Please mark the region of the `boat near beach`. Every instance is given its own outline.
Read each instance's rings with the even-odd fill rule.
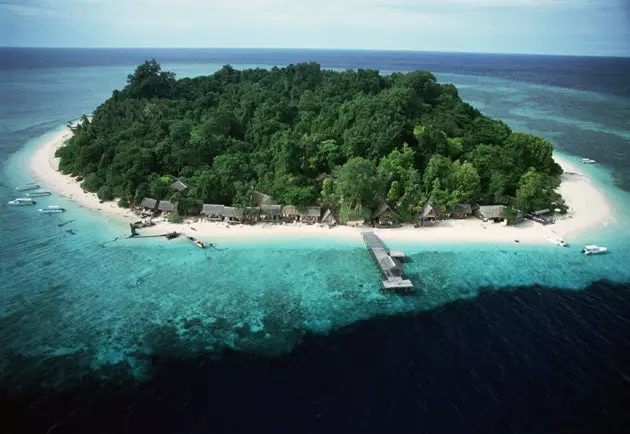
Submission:
[[[31,198],[16,198],[16,199],[9,201],[8,204],[14,206],[28,206],[36,204],[35,200]]]
[[[581,158],[580,163],[583,164],[595,164],[596,162],[597,161],[587,158]]]
[[[193,237],[188,237],[188,238],[191,242],[200,248],[205,248],[205,244],[201,241],[196,239]]]
[[[49,214],[60,213],[65,212],[65,209],[57,205],[51,205],[46,208],[37,210],[41,213],[45,214]]]
[[[555,244],[562,247],[567,247],[568,245],[565,240],[561,237],[556,235],[551,234],[544,237],[546,239],[554,244]]]
[[[43,191],[35,191],[30,193],[26,193],[25,196],[30,197],[42,197],[51,195],[51,192],[45,191],[41,190]]]
[[[608,250],[606,247],[594,245],[586,245],[582,251],[583,254],[588,255],[592,255],[603,254],[608,252]]]
[[[24,184],[26,185],[16,187],[16,190],[19,191],[25,191],[36,190],[40,188],[41,187],[37,184],[33,183],[27,183],[29,184]]]

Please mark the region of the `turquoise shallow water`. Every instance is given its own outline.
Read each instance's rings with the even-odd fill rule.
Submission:
[[[630,281],[630,232],[625,229],[630,219],[630,195],[615,186],[626,174],[618,165],[611,172],[603,166],[586,166],[582,169],[607,191],[615,206],[616,220],[607,227],[574,240],[575,246],[564,250],[553,246],[527,247],[516,245],[419,245],[409,242],[389,247],[404,249],[411,257],[405,271],[420,290],[407,298],[379,293],[380,276],[363,244],[331,239],[270,241],[251,240],[218,244],[218,249],[196,250],[183,240],[112,240],[127,233],[127,229],[56,196],[41,199],[43,205],[55,203],[69,208],[64,215],[41,216],[31,208],[11,209],[2,205],[0,215],[3,237],[0,303],[0,341],[4,355],[75,357],[83,373],[113,365],[139,376],[148,375],[151,355],[176,352],[184,356],[227,348],[258,352],[270,355],[290,351],[308,332],[325,333],[360,320],[382,315],[431,310],[458,299],[474,299],[483,291],[537,284],[552,288],[579,290],[594,280]],[[583,155],[590,139],[592,155],[599,160],[602,149],[593,147],[592,143],[615,145],[628,142],[627,118],[621,116],[630,105],[626,100],[584,92],[478,77],[442,73],[440,79],[461,85],[461,95],[485,112],[503,119],[514,128],[544,135],[565,152]],[[14,192],[12,186],[34,180],[26,168],[27,157],[44,138],[41,134],[92,109],[125,80],[129,67],[47,69],[12,74],[4,88],[7,93],[31,92],[20,101],[20,109],[1,119],[6,136],[25,144],[4,163],[2,170],[3,196],[8,199]],[[177,65],[163,65],[187,77],[212,72],[221,65]],[[579,244],[589,241],[609,246],[611,255],[587,258],[579,254]],[[68,373],[58,373],[47,378],[49,385],[64,381]],[[0,370],[5,377],[15,375],[12,370]],[[12,358],[0,358],[0,363],[11,365]],[[606,107],[611,116],[598,115]],[[594,113],[588,122],[586,112]],[[58,225],[72,219],[72,224]]]

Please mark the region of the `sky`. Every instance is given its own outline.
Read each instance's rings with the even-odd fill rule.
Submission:
[[[166,47],[328,48],[506,53],[619,56],[630,57],[630,0],[0,0],[0,46],[75,47]]]

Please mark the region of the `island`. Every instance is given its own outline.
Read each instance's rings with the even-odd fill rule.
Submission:
[[[114,201],[127,218],[138,218],[128,210],[151,217],[160,216],[171,223],[218,222],[223,225],[260,222],[339,225],[387,228],[403,225],[406,230],[474,216],[485,222],[520,223],[525,215],[540,222],[554,213],[562,218],[573,205],[562,197],[572,192],[575,197],[590,191],[590,198],[603,205],[594,214],[567,226],[566,231],[582,230],[602,222],[610,214],[605,197],[575,173],[563,174],[563,169],[573,169],[569,162],[558,164],[551,143],[541,137],[514,131],[502,121],[487,117],[461,99],[455,85],[438,83],[433,73],[421,71],[383,75],[373,70],[330,71],[315,63],[302,63],[281,68],[237,70],[228,65],[209,76],[179,79],[152,60],[138,66],[122,90],[117,90],[89,116],[84,116],[53,144],[32,166],[36,174],[45,177],[43,160],[77,186],[97,204]],[[476,218],[476,237],[462,235],[467,230],[454,231],[443,239],[495,239]],[[497,238],[514,241],[515,233]],[[540,230],[528,241],[542,237]]]

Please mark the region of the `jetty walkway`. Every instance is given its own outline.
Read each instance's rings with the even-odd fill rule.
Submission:
[[[381,289],[387,291],[399,291],[408,292],[414,289],[411,281],[402,277],[403,268],[400,261],[404,258],[404,253],[400,251],[388,250],[385,246],[380,238],[373,232],[363,232],[362,236],[371,254],[386,280],[382,281]]]

